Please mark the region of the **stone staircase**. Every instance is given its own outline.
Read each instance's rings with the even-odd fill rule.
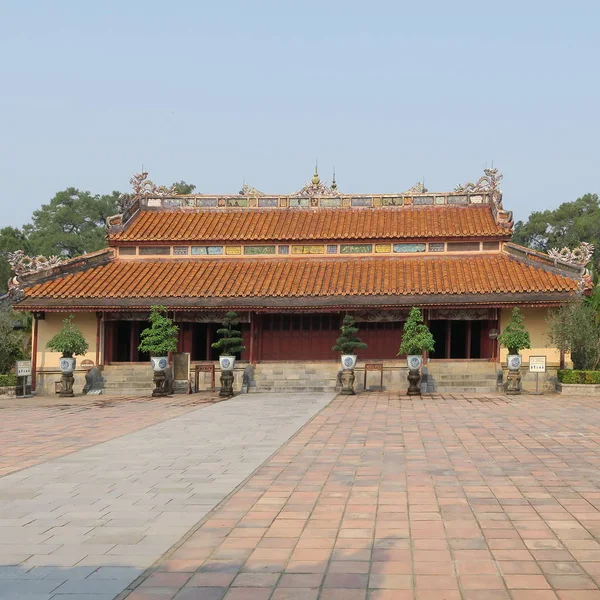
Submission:
[[[434,393],[495,393],[497,389],[496,385],[498,364],[488,362],[454,363],[450,362],[446,363],[432,361],[427,365],[430,379],[429,390],[432,382]]]
[[[154,388],[152,370],[148,362],[143,364],[135,364],[109,365],[105,366],[103,371],[104,383],[104,394],[150,394]]]
[[[336,390],[339,366],[336,361],[309,363],[305,362],[273,363],[258,363],[254,368],[254,376],[249,385],[248,392],[332,392]]]

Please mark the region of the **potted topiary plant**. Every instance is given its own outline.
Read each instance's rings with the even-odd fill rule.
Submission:
[[[422,365],[422,353],[425,351],[433,351],[435,344],[433,336],[423,321],[423,317],[419,308],[413,307],[404,326],[402,340],[398,355],[406,354],[407,358],[407,364],[409,369],[408,380],[409,382],[408,395],[420,395],[420,390],[419,385],[421,377],[419,370]]]
[[[62,373],[61,382],[61,389],[60,396],[67,397],[73,397],[73,385],[74,379],[73,374],[76,364],[76,355],[82,356],[87,352],[89,345],[81,332],[72,322],[74,316],[70,315],[69,317],[63,320],[63,324],[61,330],[47,342],[46,347],[51,350],[62,353],[59,364]]]
[[[520,394],[520,368],[522,364],[522,356],[518,353],[523,349],[529,349],[531,345],[529,333],[525,328],[523,315],[517,307],[513,308],[511,319],[498,337],[498,341],[500,345],[508,349],[507,364],[509,371],[507,393],[512,394]]]
[[[223,319],[221,328],[216,331],[221,338],[211,346],[220,350],[219,361],[221,369],[221,385],[220,396],[225,397],[233,396],[233,370],[236,358],[235,354],[244,351],[243,340],[241,331],[236,328],[239,323],[239,319],[237,313],[230,311],[226,313]]]
[[[150,354],[152,367],[154,372],[154,378],[155,388],[153,391],[153,396],[164,396],[168,394],[168,385],[165,370],[168,364],[168,354],[177,350],[178,333],[179,329],[167,315],[167,309],[163,306],[152,306],[149,319],[151,325],[140,333],[141,342],[137,348],[142,352],[146,352]]]
[[[357,359],[356,350],[367,348],[367,344],[361,341],[357,334],[359,329],[355,324],[355,319],[349,315],[345,315],[340,329],[341,333],[332,349],[334,351],[341,352],[342,378],[342,389],[341,394],[350,395],[355,393],[353,386],[355,378],[354,371]]]

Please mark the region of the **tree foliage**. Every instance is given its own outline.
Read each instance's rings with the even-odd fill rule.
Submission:
[[[150,326],[142,331],[140,335],[141,341],[138,347],[139,351],[149,353],[152,357],[165,356],[170,352],[175,352],[177,349],[178,335],[179,327],[173,324],[172,320],[167,315],[167,309],[163,306],[153,306],[149,318]]]
[[[342,326],[340,327],[341,335],[337,338],[336,343],[332,348],[333,351],[337,351],[343,354],[354,354],[357,349],[363,349],[367,348],[367,344],[361,341],[361,340],[358,336],[359,328],[355,324],[355,320],[351,315],[346,315],[343,320]]]
[[[0,306],[0,374],[6,374],[14,367],[15,361],[25,358],[25,353],[23,347],[24,336],[21,330],[15,330],[15,324],[20,320],[20,316],[8,306]]]
[[[196,187],[194,184],[189,184],[182,180],[182,181],[173,183],[172,185],[177,195],[183,195],[192,194]]]
[[[61,352],[63,356],[71,358],[76,355],[82,356],[87,352],[89,345],[82,333],[72,322],[74,315],[70,315],[69,317],[63,320],[63,324],[61,330],[52,338],[47,343],[45,347],[56,352]]]
[[[599,313],[595,305],[598,300],[579,298],[550,313],[548,319],[548,336],[551,343],[556,347],[565,352],[569,352],[575,369],[580,370],[596,370],[600,363],[600,330]],[[598,296],[599,292],[595,291],[594,296]]]
[[[105,246],[105,230],[106,218],[116,213],[119,195],[116,191],[109,195],[93,195],[86,191],[81,191],[75,188],[69,188],[56,194],[52,200],[33,213],[32,223],[24,226],[23,230],[35,254],[50,255],[58,255],[69,258],[100,249]]]
[[[432,352],[435,346],[435,342],[432,334],[424,323],[422,314],[420,308],[414,307],[411,310],[408,318],[404,325],[402,340],[398,355],[415,355],[420,354],[424,351]]]
[[[524,325],[524,318],[520,310],[515,307],[512,312],[511,319],[498,337],[498,341],[500,345],[508,349],[509,354],[518,354],[521,349],[529,349],[531,346],[529,334]]]
[[[230,356],[244,351],[243,340],[241,330],[237,329],[239,323],[239,319],[236,312],[228,311],[224,317],[222,323],[222,327],[217,330],[217,334],[221,337],[218,341],[213,343],[212,346],[220,351],[220,356]]]
[[[513,242],[544,252],[554,248],[568,247],[573,248],[583,242],[593,243],[597,249],[594,255],[594,271],[598,272],[600,253],[600,202],[597,194],[587,194],[573,201],[561,204],[556,210],[534,211],[526,222],[518,221],[515,225],[513,236]]]

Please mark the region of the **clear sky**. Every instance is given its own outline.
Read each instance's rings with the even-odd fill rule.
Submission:
[[[600,189],[600,4],[597,0],[564,2],[529,0],[494,2],[475,1],[305,1],[0,0],[0,225],[21,225],[59,190],[73,186],[99,193],[129,189],[129,177],[144,165],[156,183],[167,184],[183,179],[196,184],[201,193],[236,193],[244,180],[267,193],[293,193],[309,179],[317,156],[322,179],[329,180],[334,166],[341,192],[402,192],[423,178],[430,191],[451,190],[458,183],[476,179],[491,161],[504,173],[504,205],[519,218]]]

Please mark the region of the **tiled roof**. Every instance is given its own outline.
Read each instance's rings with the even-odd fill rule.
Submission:
[[[109,240],[114,243],[125,242],[264,241],[397,239],[434,238],[463,238],[501,236],[506,238],[510,237],[510,232],[496,223],[489,205],[465,206],[404,207],[393,209],[382,208],[374,209],[282,209],[219,211],[215,210],[193,211],[140,211],[123,231],[109,235]]]
[[[483,254],[478,256],[411,257],[375,257],[315,259],[200,259],[114,260],[106,264],[35,285],[25,290],[26,301],[49,300],[70,300],[69,306],[77,305],[78,300],[98,299],[109,306],[113,300],[158,299],[201,299],[205,306],[207,299],[255,298],[276,299],[379,296],[522,294],[572,292],[577,289],[578,280],[527,263],[503,254]]]

